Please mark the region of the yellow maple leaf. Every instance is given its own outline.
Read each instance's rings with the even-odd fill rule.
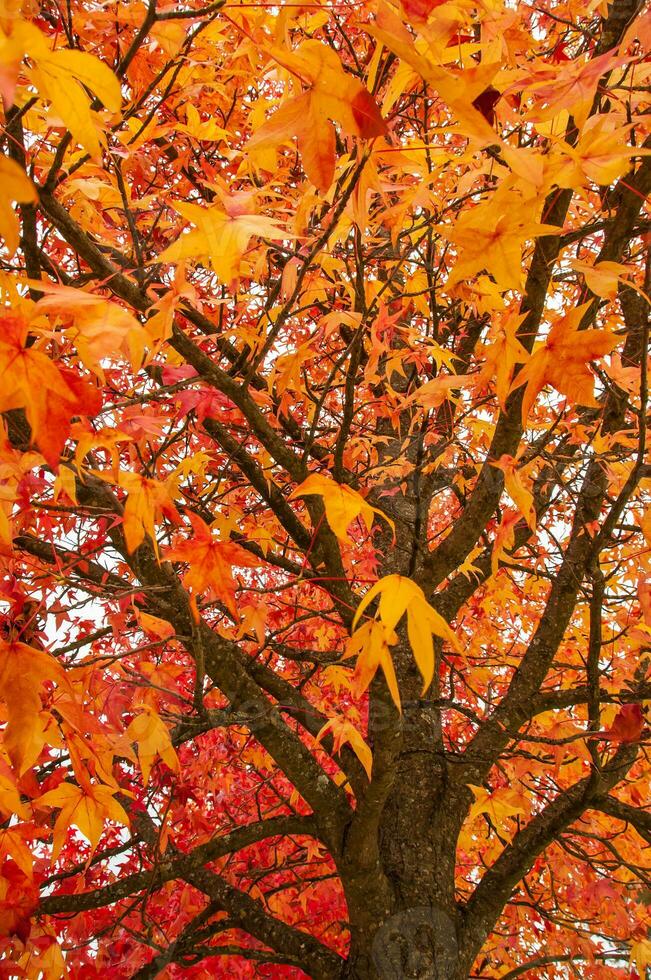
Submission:
[[[15,161],[4,156],[0,155],[0,236],[4,239],[6,247],[12,256],[15,252],[19,243],[19,230],[17,218],[10,202],[29,203],[36,203],[37,199],[36,190],[32,182]]]
[[[370,748],[353,724],[341,716],[330,719],[321,729],[316,736],[317,743],[329,734],[333,735],[333,751],[338,754],[344,744],[349,744],[359,759],[366,773],[369,780],[371,779],[372,755]]]
[[[174,772],[179,772],[179,763],[177,755],[172,745],[168,729],[153,707],[143,704],[141,713],[134,718],[129,725],[126,733],[128,738],[137,745],[137,751],[144,784],[148,782],[154,760],[158,757]]]
[[[222,210],[217,204],[206,208],[194,203],[174,202],[173,207],[184,219],[195,226],[193,230],[184,233],[158,256],[158,261],[174,263],[184,259],[203,258],[208,262],[221,281],[228,284],[237,276],[241,260],[252,237],[264,237],[278,240],[294,237],[274,221],[266,216],[239,210],[237,205]]]
[[[432,634],[436,635],[448,642],[456,652],[461,653],[461,647],[455,635],[446,621],[427,601],[421,588],[412,580],[404,576],[393,574],[384,577],[372,586],[364,596],[358,607],[352,624],[354,629],[365,609],[379,594],[378,617],[388,633],[392,633],[403,615],[407,613],[407,631],[414,658],[423,678],[423,693],[427,690],[433,679],[435,663]]]
[[[97,160],[101,158],[101,148],[106,142],[103,126],[98,123],[86,89],[94,93],[108,110],[118,112],[121,105],[121,90],[119,80],[107,66],[95,56],[85,52],[67,49],[52,50],[45,35],[31,23],[23,22],[12,33],[21,42],[32,63],[29,75],[41,96],[50,102],[53,109],[78,142]]]
[[[575,148],[563,142],[562,150],[575,164],[573,169],[571,165],[554,174],[559,186],[578,187],[585,178],[599,185],[607,186],[613,183],[630,169],[632,156],[649,155],[651,150],[632,146],[627,141],[629,126],[618,126],[613,118],[606,114],[592,116],[586,121]]]
[[[455,128],[483,145],[501,143],[492,127],[472,103],[491,84],[500,68],[500,63],[485,63],[472,67],[468,64],[458,75],[434,63],[431,57],[417,48],[413,37],[393,10],[386,3],[380,3],[374,25],[368,27],[369,33],[382,43],[430,84],[450,107],[457,120]]]
[[[322,496],[328,522],[333,531],[340,540],[346,541],[348,536],[348,528],[357,517],[361,518],[370,533],[373,522],[373,515],[377,514],[390,524],[395,534],[395,524],[380,510],[370,505],[358,492],[347,486],[319,474],[312,474],[292,492],[289,499],[312,495]]]
[[[598,405],[594,397],[594,378],[588,366],[589,362],[611,352],[617,342],[617,337],[605,330],[594,329],[578,330],[579,325],[589,305],[583,304],[562,317],[555,323],[546,339],[540,343],[513,381],[512,391],[526,383],[527,387],[523,398],[522,413],[523,426],[538,394],[548,383],[573,402],[594,407]]]
[[[64,465],[60,467],[53,486],[53,498],[55,503],[63,496],[67,497],[73,504],[77,504],[77,498],[76,477],[73,469]]]
[[[129,827],[129,817],[115,798],[110,788],[102,784],[89,784],[84,788],[68,782],[63,782],[56,788],[47,792],[36,801],[38,806],[46,806],[61,809],[54,826],[52,859],[56,860],[65,841],[69,827],[74,824],[88,840],[93,853],[99,842],[106,818]]]
[[[647,967],[651,965],[651,939],[643,939],[631,945],[629,961],[632,966],[634,966],[639,976],[644,977],[647,971]]]
[[[400,711],[401,702],[395,670],[388,645],[397,643],[397,637],[394,631],[388,629],[378,620],[370,620],[352,634],[347,642],[343,660],[357,656],[357,660],[352,679],[352,688],[359,694],[363,693],[369,686],[379,668],[383,671],[391,697]]]
[[[620,283],[624,283],[637,292],[651,305],[651,300],[630,278],[633,270],[627,266],[617,262],[609,261],[597,262],[593,265],[576,259],[571,262],[572,267],[583,275],[587,286],[595,295],[607,299],[613,299],[617,297]]]
[[[456,246],[457,260],[446,284],[447,289],[464,280],[472,277],[485,270],[493,277],[499,289],[506,291],[510,289],[519,290],[523,286],[525,271],[522,260],[523,243],[542,235],[559,234],[560,228],[534,221],[525,213],[521,213],[511,200],[509,210],[503,210],[494,196],[490,201],[463,212],[452,226],[438,225],[438,231]]]
[[[505,819],[513,816],[524,815],[526,811],[522,804],[522,794],[516,790],[508,788],[499,789],[495,791],[490,791],[481,786],[468,785],[476,800],[470,808],[468,820],[473,820],[478,816],[485,813],[489,816],[493,824],[498,828],[502,825]]]

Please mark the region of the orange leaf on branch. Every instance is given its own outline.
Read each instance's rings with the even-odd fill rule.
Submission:
[[[158,757],[174,772],[179,773],[179,762],[178,757],[172,745],[169,732],[164,723],[153,707],[143,704],[137,717],[132,720],[127,729],[126,736],[137,745],[137,751],[144,783],[148,783],[154,761]]]
[[[0,936],[17,937],[21,942],[25,943],[30,933],[32,924],[31,919],[37,909],[40,898],[40,891],[37,883],[33,881],[17,863],[10,858],[6,858],[0,866]]]
[[[526,383],[522,407],[522,420],[524,425],[536,398],[546,385],[551,385],[573,402],[597,408],[598,404],[594,397],[594,377],[588,366],[589,362],[611,352],[617,343],[617,337],[605,330],[596,329],[578,330],[589,304],[583,304],[560,318],[551,329],[547,339],[538,344],[530,358],[514,379],[510,390],[514,390]]]
[[[306,175],[324,195],[331,186],[334,175],[336,159],[335,133],[331,122],[338,123],[347,134],[368,140],[385,135],[387,131],[376,102],[360,82],[345,72],[336,53],[325,45],[315,40],[307,40],[294,52],[272,47],[269,52],[273,60],[284,68],[307,89],[285,103],[253,135],[247,144],[249,151],[261,150],[297,138]]]
[[[328,735],[333,736],[333,752],[339,753],[344,744],[349,744],[352,750],[356,754],[364,769],[369,780],[371,779],[372,761],[372,754],[370,748],[354,725],[341,716],[329,720],[320,730],[316,737],[319,743]]]
[[[119,479],[120,485],[128,491],[124,512],[123,523],[124,536],[129,552],[133,552],[142,542],[147,534],[150,538],[157,552],[155,528],[155,523],[164,516],[174,523],[179,523],[180,517],[173,499],[173,480],[164,482],[144,477],[136,473],[121,473]]]
[[[189,569],[184,573],[183,582],[197,595],[211,588],[216,597],[224,603],[234,617],[239,616],[235,600],[236,584],[233,573],[233,566],[246,567],[259,567],[261,561],[234,541],[216,538],[209,527],[197,514],[189,513],[189,518],[193,532],[192,537],[178,543],[166,551],[165,556],[167,560],[187,563]]]
[[[59,808],[60,812],[54,824],[53,843],[53,853],[55,857],[59,854],[72,825],[76,826],[88,841],[91,847],[91,853],[95,851],[103,831],[106,819],[129,826],[129,818],[121,805],[115,798],[113,790],[105,785],[84,780],[85,786],[79,786],[66,782],[40,796],[36,802],[37,807],[46,807]]]
[[[35,443],[52,468],[58,465],[63,446],[69,434],[72,417],[78,415],[95,415],[101,407],[102,395],[84,378],[66,368],[60,368],[36,346],[27,346],[29,325],[22,316],[5,310],[0,316],[2,331],[0,338],[0,373],[6,381],[0,391],[0,412],[18,408],[22,408],[31,427]]]
[[[640,705],[636,703],[630,703],[622,706],[616,716],[610,728],[599,736],[601,739],[624,744],[630,744],[640,741],[645,725],[645,717]]]
[[[7,726],[4,735],[4,745],[18,774],[22,775],[37,759],[48,738],[47,727],[49,716],[42,711],[41,692],[44,684],[52,680],[60,685],[65,683],[65,676],[59,662],[46,652],[16,641],[9,643],[0,640],[0,694],[6,705]]]

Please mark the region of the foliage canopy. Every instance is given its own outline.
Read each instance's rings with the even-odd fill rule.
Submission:
[[[368,0],[321,3],[4,0],[0,5],[0,93],[5,105],[0,180],[0,414],[0,974],[7,977],[417,977],[642,977],[651,963],[647,724],[651,619],[649,465],[646,461],[650,158],[648,81],[651,19],[638,0]]]

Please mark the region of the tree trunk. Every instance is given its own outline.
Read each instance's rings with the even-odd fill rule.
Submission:
[[[370,980],[466,980],[460,971],[458,949],[459,915],[455,901],[455,869],[456,845],[466,808],[458,787],[450,783],[441,734],[440,709],[422,702],[422,679],[416,670],[407,638],[400,633],[401,642],[392,651],[404,698],[401,717],[394,716],[392,708],[374,689],[368,735],[374,747],[374,766],[381,770],[385,753],[387,770],[391,772],[390,784],[377,819],[378,872],[385,884],[390,900],[376,903],[373,895],[362,890],[355,896],[348,895],[351,930],[351,953],[343,977]],[[436,681],[426,697],[433,701],[437,699]]]

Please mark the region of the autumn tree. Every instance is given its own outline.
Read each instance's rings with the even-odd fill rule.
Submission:
[[[3,977],[236,977],[391,978],[641,977],[651,963],[651,819],[645,707],[651,699],[650,479],[645,455],[650,258],[646,198],[651,188],[648,91],[651,21],[639,0],[368,0],[314,3],[4,0],[0,6],[0,89],[4,106],[0,171],[0,413],[0,820],[0,972]]]

